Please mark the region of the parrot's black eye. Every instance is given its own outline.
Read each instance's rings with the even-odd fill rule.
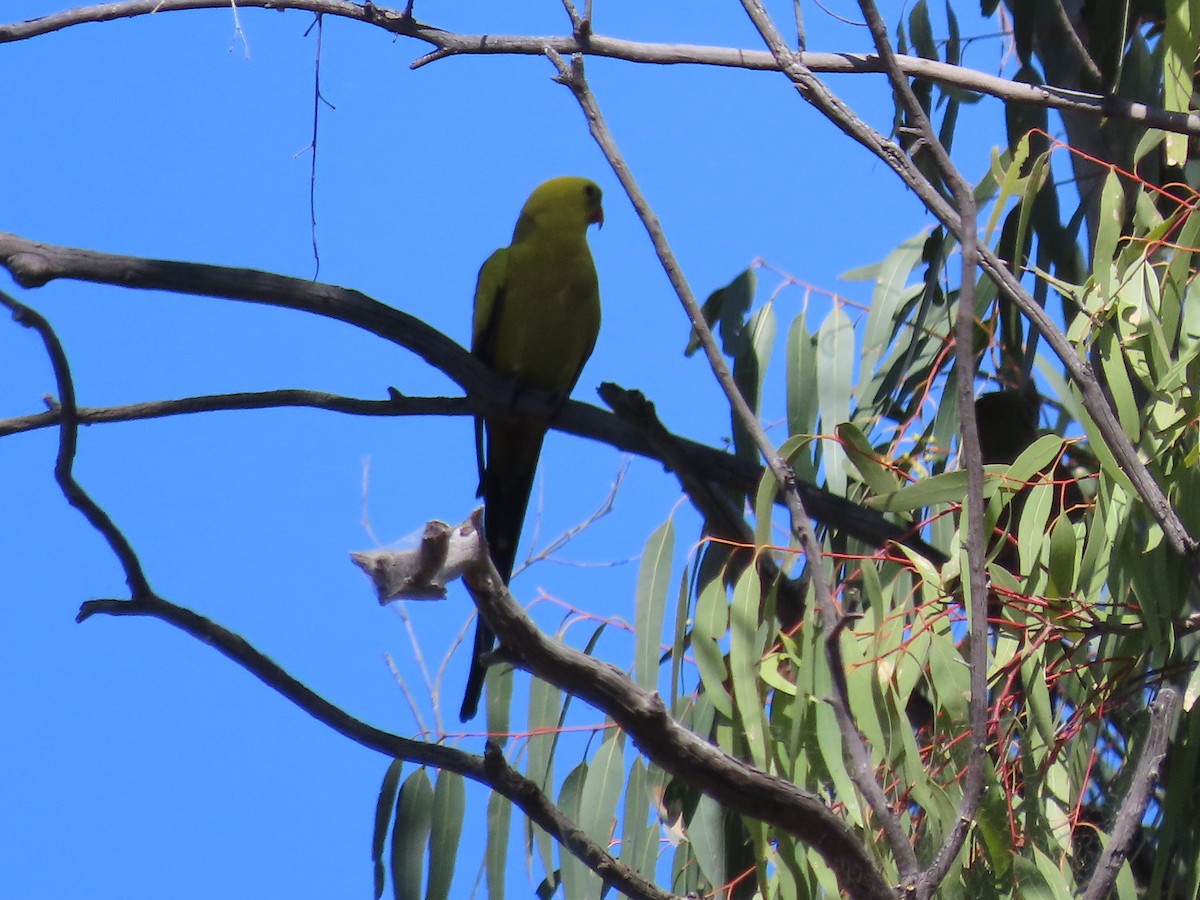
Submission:
[[[584,188],[585,197],[589,200],[587,201],[594,203],[599,201],[601,196],[601,191],[596,185],[588,183]]]

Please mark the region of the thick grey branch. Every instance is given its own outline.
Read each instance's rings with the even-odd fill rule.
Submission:
[[[1118,811],[1114,827],[1082,896],[1082,900],[1101,900],[1109,895],[1121,867],[1127,857],[1148,805],[1170,738],[1171,726],[1182,701],[1182,695],[1172,686],[1164,686],[1150,706],[1151,723],[1125,797]]]

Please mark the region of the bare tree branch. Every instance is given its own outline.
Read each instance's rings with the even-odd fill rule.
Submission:
[[[449,415],[474,415],[474,409],[467,398],[408,397],[395,393],[389,400],[371,400],[341,396],[317,391],[297,389],[283,389],[271,391],[208,395],[160,401],[150,401],[112,407],[78,407],[75,420],[81,425],[146,420],[171,416],[207,412],[291,407],[319,409],[366,416]],[[50,409],[45,412],[0,420],[0,437],[36,430],[55,425],[61,420],[61,406],[47,398]]]
[[[638,42],[596,35],[589,30],[585,42],[573,36],[522,36],[457,34],[415,21],[407,11],[396,11],[370,3],[356,3],[345,0],[238,0],[238,7],[303,11],[346,18],[379,27],[390,33],[423,41],[436,48],[413,64],[414,68],[451,56],[500,54],[542,56],[547,46],[564,56],[579,53],[653,65],[700,65],[779,72],[780,65],[770,52],[713,46]],[[896,63],[907,77],[919,77],[950,87],[987,94],[1003,101],[1070,111],[1101,118],[1116,118],[1171,132],[1200,135],[1200,115],[1174,112],[1117,98],[1047,85],[1030,85],[931,60],[897,54]],[[79,25],[181,10],[229,9],[229,0],[125,0],[78,7],[23,22],[0,24],[0,43],[30,39]],[[880,73],[885,69],[877,56],[851,52],[804,52],[798,55],[802,64],[812,72],[826,74],[857,74]]]
[[[57,278],[217,297],[266,304],[318,315],[351,324],[408,349],[455,381],[468,395],[467,401],[448,398],[406,398],[392,390],[392,414],[520,414],[545,419],[558,430],[605,442],[618,449],[655,459],[660,459],[639,430],[606,411],[574,400],[563,405],[559,396],[523,389],[514,396],[511,383],[495,374],[461,346],[422,321],[353,290],[254,270],[128,257],[39,243],[0,232],[0,266],[8,269],[22,286],[37,287]],[[890,539],[907,545],[933,561],[944,561],[945,555],[879,514],[802,481],[797,488],[817,519],[877,546]],[[752,493],[761,478],[761,469],[726,453],[695,442],[678,439],[693,468],[707,478]],[[147,413],[178,414],[220,408],[254,408],[254,395],[228,395],[235,399],[226,407],[220,398],[194,398],[162,402]],[[115,418],[141,418],[132,408],[120,407],[107,414]],[[30,425],[30,417],[1,424],[19,422],[22,430]],[[370,414],[383,414],[383,408],[375,405]],[[338,411],[368,412],[343,408]]]

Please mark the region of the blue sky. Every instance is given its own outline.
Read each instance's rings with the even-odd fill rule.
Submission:
[[[0,637],[3,797],[0,895],[7,897],[294,897],[368,896],[371,807],[387,761],[330,732],[207,647],[155,620],[97,618],[73,624],[82,600],[125,594],[121,571],[102,541],[63,500],[51,477],[57,435],[49,429],[0,441],[0,562],[8,621]],[[538,58],[466,57],[408,70],[425,47],[352,22],[327,20],[324,30],[321,115],[315,200],[322,280],[355,288],[467,342],[473,284],[481,260],[506,241],[528,190],[553,174],[586,174],[605,189],[606,226],[591,237],[604,303],[603,333],[574,395],[591,403],[602,379],[645,391],[670,429],[715,444],[729,434],[728,414],[701,357],[685,359],[686,321],[632,209],[548,61]],[[401,618],[380,606],[346,553],[374,546],[363,525],[364,498],[373,532],[390,544],[434,517],[457,521],[474,506],[475,467],[468,419],[359,419],[320,411],[227,412],[85,429],[76,474],[131,539],[157,592],[238,632],[331,702],[383,729],[411,735],[418,729],[384,659],[389,654],[431,719]],[[313,276],[309,192],[315,42],[309,14],[240,10],[241,39],[230,10],[185,12],[83,27],[0,48],[6,134],[0,145],[0,229],[48,243]],[[779,75],[589,60],[586,71],[618,144],[662,222],[694,291],[702,298],[760,257],[810,283],[868,303],[870,285],[837,282],[839,273],[877,260],[929,221],[892,174],[809,109]],[[24,292],[5,279],[5,288],[50,318],[70,355],[80,403],[95,406],[227,391],[304,387],[361,397],[454,392],[451,383],[406,352],[347,326],[267,307],[61,282]],[[600,616],[630,616],[637,555],[651,531],[678,507],[679,487],[654,463],[634,460],[612,514],[513,584],[525,602],[543,592]],[[552,434],[527,527],[546,538],[579,521],[603,499],[622,460],[611,448]],[[625,38],[760,47],[737,3],[598,4],[597,32]],[[463,32],[560,34],[568,25],[557,1],[417,5],[417,17]],[[11,324],[0,327],[0,418],[37,411],[54,380],[34,334]],[[427,663],[435,669],[468,619],[470,602],[458,588],[445,603],[408,606]],[[973,180],[1003,134],[999,106],[964,111],[958,148]],[[883,78],[835,78],[831,86],[879,130],[890,128],[891,98]],[[810,49],[865,51],[868,34],[806,6]],[[453,732],[467,661],[462,648],[447,666],[440,701]],[[67,7],[68,0],[12,0],[0,13],[9,23]],[[466,837],[454,896],[466,896],[481,854],[476,836]],[[807,298],[792,287],[776,298],[780,337]],[[968,63],[997,72],[1003,48],[994,40],[973,47]],[[698,526],[685,509],[678,512],[678,574]],[[633,642],[613,632],[599,652],[626,665]],[[512,896],[529,895],[519,854],[509,868]],[[964,7],[964,35],[996,30]],[[557,629],[562,610],[542,603],[538,619]],[[815,328],[829,301],[813,294],[809,321]],[[773,3],[780,25],[791,22],[791,4]],[[780,283],[761,272],[760,299]],[[477,734],[458,745],[481,751]],[[900,6],[882,6],[893,25]],[[580,644],[589,628],[567,631]]]

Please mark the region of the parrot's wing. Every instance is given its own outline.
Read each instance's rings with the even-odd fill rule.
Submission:
[[[481,268],[477,279],[472,320],[472,337],[471,350],[474,355],[486,364],[491,365],[495,349],[493,345],[498,322],[502,312],[508,257],[508,248],[501,248],[491,254]],[[483,417],[476,416],[474,426],[479,483],[476,496],[483,497],[485,458]]]
[[[493,340],[502,311],[509,253],[506,247],[497,250],[488,257],[478,275],[473,307],[471,352],[485,363],[491,365],[494,354]]]

